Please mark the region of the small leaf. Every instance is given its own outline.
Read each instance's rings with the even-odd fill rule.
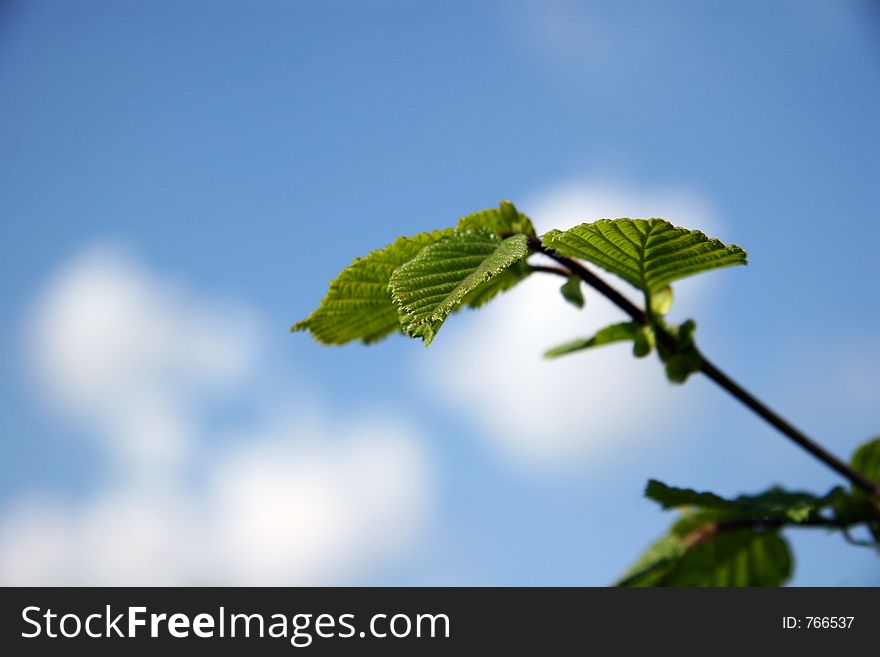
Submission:
[[[807,492],[797,491],[787,491],[777,486],[757,495],[743,495],[733,499],[727,499],[710,492],[698,492],[692,489],[672,487],[656,480],[649,480],[645,492],[645,496],[661,505],[665,509],[677,508],[686,506],[725,512],[730,517],[753,517],[779,519],[788,522],[800,523],[817,516],[820,510],[833,505],[838,493],[838,489],[834,489],[824,496],[820,497]]]
[[[687,550],[672,566],[661,585],[687,587],[771,587],[783,585],[792,574],[792,560],[788,543],[775,531],[742,530],[722,531],[698,542]]]
[[[684,322],[674,330],[678,345],[681,348],[685,348],[693,346],[695,340],[693,340],[696,327],[696,323],[692,320],[689,319]]]
[[[584,307],[585,301],[581,287],[581,281],[579,277],[575,276],[570,276],[566,282],[560,289],[562,295],[564,299],[576,307],[580,309]]]
[[[688,379],[690,375],[700,370],[702,363],[700,356],[695,350],[692,349],[685,352],[673,354],[666,359],[665,366],[665,370],[668,380],[673,383],[682,384]]]
[[[851,463],[854,468],[875,481],[880,481],[880,437],[876,437],[860,446],[852,456]]]
[[[547,358],[553,358],[597,346],[635,339],[639,325],[633,322],[629,322],[610,325],[600,330],[592,338],[575,340],[548,350],[543,354]]]
[[[671,308],[673,301],[673,294],[671,286],[667,285],[650,295],[650,306],[653,314],[661,317],[667,314]]]
[[[651,353],[655,345],[655,334],[653,328],[647,325],[637,325],[634,336],[634,341],[633,352],[636,357],[640,358],[645,357]]]
[[[699,492],[692,489],[673,487],[654,479],[649,479],[644,492],[645,497],[656,502],[665,510],[688,506],[701,507],[719,510],[730,510],[737,511],[741,508],[733,502],[710,492]]]
[[[376,342],[391,333],[400,330],[397,305],[392,301],[388,286],[392,273],[400,266],[415,257],[424,248],[454,234],[452,228],[398,239],[394,242],[361,258],[357,258],[330,283],[329,290],[317,309],[308,317],[292,326],[292,331],[308,330],[319,344],[340,345],[357,339],[367,343]]]
[[[516,235],[504,240],[484,229],[463,232],[426,247],[414,258],[400,267],[392,274],[389,285],[393,300],[398,306],[401,326],[409,336],[422,338],[426,346],[430,344],[446,317],[464,301],[466,297],[529,255],[526,235]]]
[[[651,545],[639,558],[620,578],[615,585],[622,587],[650,587],[663,585],[674,563],[682,557],[686,549],[681,537],[674,532],[670,531]]]
[[[465,216],[459,220],[456,230],[462,232],[477,229],[482,229],[501,237],[505,237],[514,234],[523,234],[529,236],[535,236],[535,229],[529,217],[519,212],[511,202],[505,200],[500,203],[499,208],[488,209]]]
[[[591,223],[586,223],[563,232],[556,230],[544,234],[542,241],[545,246],[565,256],[584,259],[620,277],[649,295],[653,295],[675,280],[713,269],[746,263],[746,251],[735,245],[725,245],[717,239],[711,239],[701,232],[677,227],[662,219],[604,219]]]
[[[880,503],[875,496],[871,496],[859,488],[853,487],[851,493],[849,503],[849,509],[852,513],[859,514],[865,519],[868,529],[876,542],[880,545]],[[860,446],[853,455],[851,462],[853,467],[875,481],[880,481],[880,437],[876,437]]]
[[[658,352],[665,365],[665,369],[668,380],[674,383],[684,383],[691,374],[699,371],[702,365],[702,359],[693,342],[693,336],[696,326],[694,320],[688,320],[678,327],[669,326],[665,329],[676,339],[674,349],[662,343],[658,346]]]
[[[790,523],[802,523],[819,517],[822,510],[832,506],[841,487],[835,487],[824,496],[820,496],[804,491],[790,491],[775,486],[764,492],[756,495],[741,495],[734,499],[736,503],[742,505],[747,514],[781,518]]]
[[[787,542],[775,530],[733,529],[721,529],[719,522],[725,518],[712,511],[683,517],[675,523],[668,533],[648,549],[635,565],[618,582],[618,586],[721,586],[725,587],[780,586],[791,576],[792,560]]]

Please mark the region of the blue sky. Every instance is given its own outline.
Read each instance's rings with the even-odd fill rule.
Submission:
[[[512,198],[546,230],[607,216],[663,216],[678,224],[699,226],[749,250],[750,266],[681,284],[673,317],[696,316],[700,343],[716,362],[841,456],[880,431],[880,269],[875,252],[880,236],[880,21],[868,3],[826,2],[443,2],[28,2],[0,3],[0,215],[3,225],[0,289],[4,461],[0,462],[0,572],[4,581],[131,581],[153,572],[157,581],[406,584],[606,584],[672,519],[639,497],[646,478],[734,493],[779,484],[824,490],[838,480],[702,379],[671,389],[654,363],[633,363],[624,349],[585,355],[559,366],[538,360],[540,349],[616,316],[596,298],[581,316],[551,298],[554,282],[530,282],[483,312],[453,318],[429,351],[398,336],[375,347],[322,348],[286,329],[315,306],[331,277],[352,259],[401,235],[451,224],[461,215]],[[877,556],[822,534],[790,535],[798,557],[795,584],[880,584]],[[201,572],[190,569],[213,544],[222,554]],[[140,517],[153,519],[149,541],[130,529]],[[541,435],[538,414],[554,415],[553,436]],[[268,509],[262,520],[243,509],[247,500]],[[244,530],[269,538],[241,541]]]

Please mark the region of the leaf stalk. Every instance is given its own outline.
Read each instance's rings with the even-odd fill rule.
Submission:
[[[880,500],[880,483],[876,482],[837,457],[792,425],[732,379],[700,352],[700,371],[711,380],[785,436],[830,468],[850,481],[853,485]],[[611,301],[637,323],[653,325],[658,341],[672,349],[676,348],[675,338],[626,297],[578,261],[561,255],[555,251],[544,246],[539,237],[529,236],[529,247],[534,251],[546,255],[564,267],[567,272],[553,267],[538,267],[533,270],[567,276],[573,274]]]

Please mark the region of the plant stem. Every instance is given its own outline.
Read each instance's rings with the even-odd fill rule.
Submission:
[[[855,485],[872,495],[880,497],[880,485],[829,452],[812,440],[773,411],[721,371],[701,353],[701,371],[707,376],[759,416],[797,444],[843,476],[847,478]]]
[[[832,454],[781,417],[715,366],[710,360],[700,353],[701,362],[700,371],[719,386],[803,449],[846,478],[855,486],[880,499],[880,483],[874,481]],[[646,324],[649,320],[644,311],[576,260],[563,256],[552,250],[546,248],[538,237],[529,237],[529,244],[532,249],[546,255],[562,265],[572,274],[576,275],[616,305],[638,323]],[[675,349],[675,339],[660,326],[654,326],[658,341]]]
[[[558,267],[538,265],[533,265],[529,264],[529,271],[533,273],[547,273],[554,274],[568,278],[573,274],[564,268]]]
[[[876,543],[854,539],[849,535],[848,530],[853,526],[862,522],[841,523],[828,519],[819,518],[796,522],[780,518],[754,517],[745,517],[711,522],[694,530],[682,538],[689,549],[722,531],[734,531],[742,529],[765,530],[781,529],[785,527],[802,528],[820,528],[842,531],[846,540],[855,546],[877,548]]]

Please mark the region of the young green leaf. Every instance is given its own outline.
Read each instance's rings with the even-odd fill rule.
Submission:
[[[673,292],[671,286],[667,285],[650,295],[650,306],[652,313],[656,316],[661,317],[667,314],[671,308],[673,301]]]
[[[581,279],[574,275],[569,277],[560,289],[562,295],[565,300],[577,308],[582,309],[585,304],[585,299],[581,287]]]
[[[424,248],[415,258],[400,267],[392,274],[389,285],[393,301],[398,305],[401,327],[409,336],[422,338],[427,346],[433,339],[446,317],[464,301],[466,297],[528,256],[529,252],[526,235],[515,235],[505,240],[484,229],[462,232]]]
[[[675,339],[674,348],[662,343],[658,346],[659,356],[665,365],[665,369],[668,380],[674,383],[684,383],[691,374],[699,371],[702,365],[702,359],[699,352],[694,344],[693,335],[697,324],[692,320],[687,320],[679,326],[666,326],[665,328]]]
[[[727,499],[710,492],[698,492],[692,489],[672,487],[656,480],[649,480],[644,495],[659,504],[664,510],[686,506],[725,512],[731,517],[749,517],[772,518],[797,523],[816,517],[819,511],[833,504],[837,493],[837,488],[821,497],[803,491],[787,491],[776,486],[758,495],[743,495],[733,499]]]
[[[638,358],[642,358],[648,356],[655,346],[655,333],[652,327],[648,325],[637,325],[634,338],[633,354]]]
[[[783,585],[792,574],[792,558],[787,541],[776,531],[743,530],[721,531],[689,547],[680,559],[671,568],[662,584],[683,587],[771,587]]]
[[[618,581],[617,586],[780,586],[791,576],[792,560],[787,542],[775,531],[722,528],[723,516],[705,512],[684,517],[675,523],[668,533],[648,549],[635,565]]]
[[[485,210],[461,217],[455,230],[462,232],[477,229],[483,229],[501,237],[505,237],[514,234],[521,234],[529,236],[535,236],[535,230],[530,218],[519,212],[512,202],[504,200],[500,203],[499,207]]]
[[[853,467],[875,481],[880,481],[880,437],[876,437],[860,446],[853,455],[851,462]]]
[[[880,504],[875,497],[869,496],[863,491],[854,487],[846,505],[851,513],[859,514],[866,519],[867,527],[876,542],[880,545]],[[853,455],[851,462],[853,467],[875,481],[880,481],[880,437],[876,437],[860,446]]]
[[[394,242],[361,258],[357,258],[332,281],[327,294],[313,313],[292,327],[292,331],[308,330],[319,343],[336,345],[358,340],[368,343],[375,342],[400,329],[397,305],[392,300],[388,285],[392,274],[398,267],[414,258],[422,249],[454,234],[451,228],[398,239]]]
[[[653,295],[673,281],[701,272],[721,267],[746,264],[746,251],[735,245],[725,245],[717,239],[711,239],[701,232],[677,227],[662,219],[604,219],[591,223],[585,223],[566,231],[553,230],[542,236],[543,245],[565,256],[584,259],[620,277],[649,295]]]
[[[770,587],[782,585],[790,577],[792,570],[792,560],[787,542],[775,531],[760,532],[744,529],[720,532],[686,549],[679,557],[654,565],[651,586],[706,587]],[[637,574],[620,583],[624,586],[642,586],[646,585]]]
[[[673,531],[669,532],[651,544],[632,566],[618,579],[614,586],[627,587],[651,587],[664,585],[664,580],[673,566],[683,555],[687,548],[681,537]]]
[[[545,358],[553,358],[589,348],[624,341],[634,341],[640,326],[634,322],[627,322],[607,326],[599,331],[591,338],[578,339],[553,348],[544,353]]]

